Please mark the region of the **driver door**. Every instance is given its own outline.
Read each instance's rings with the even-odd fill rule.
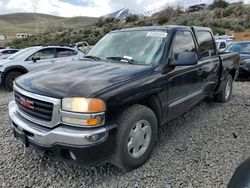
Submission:
[[[189,109],[197,103],[202,99],[202,77],[203,71],[201,62],[199,62],[195,65],[176,66],[172,71],[168,73],[168,118],[173,119],[177,117],[181,114]],[[187,30],[181,30],[177,31],[173,40],[172,47],[172,60],[171,64],[174,64],[179,54],[185,52],[196,52],[197,54],[197,49],[196,44],[194,41],[194,37],[191,31]]]
[[[54,63],[55,59],[55,48],[45,48],[36,52],[27,59],[26,61],[29,65],[28,67],[29,71],[36,70],[34,69],[40,68],[51,65]]]

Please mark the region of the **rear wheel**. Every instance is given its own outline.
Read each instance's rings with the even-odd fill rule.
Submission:
[[[224,85],[222,91],[219,92],[219,93],[214,96],[214,100],[218,102],[225,103],[229,101],[230,101],[232,93],[233,84],[233,80],[231,75],[228,75],[228,76]]]
[[[133,105],[124,111],[121,115],[118,121],[118,125],[116,137],[115,153],[113,157],[111,162],[117,166],[125,170],[131,170],[140,166],[145,163],[150,156],[154,147],[157,137],[157,133],[158,127],[156,117],[152,110],[142,105]]]
[[[7,74],[5,78],[5,88],[10,91],[14,90],[13,89],[13,83],[17,77],[22,76],[20,75],[24,74],[18,71],[14,71],[7,73]]]

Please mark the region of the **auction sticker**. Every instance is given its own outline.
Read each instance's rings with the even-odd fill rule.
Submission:
[[[166,32],[154,31],[152,32],[148,32],[146,36],[149,37],[156,37],[165,38],[168,34]]]

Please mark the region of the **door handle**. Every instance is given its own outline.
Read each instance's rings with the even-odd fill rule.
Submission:
[[[51,63],[55,63],[55,60],[51,60]]]
[[[202,75],[203,73],[203,68],[199,68],[198,71],[198,75]]]

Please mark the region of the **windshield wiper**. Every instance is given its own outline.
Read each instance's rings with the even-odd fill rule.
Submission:
[[[117,61],[131,64],[135,64],[135,61],[134,60],[123,57],[106,57],[106,59],[114,60]]]
[[[102,59],[96,56],[88,55],[83,58],[85,58],[92,59],[96,61],[98,61]]]

